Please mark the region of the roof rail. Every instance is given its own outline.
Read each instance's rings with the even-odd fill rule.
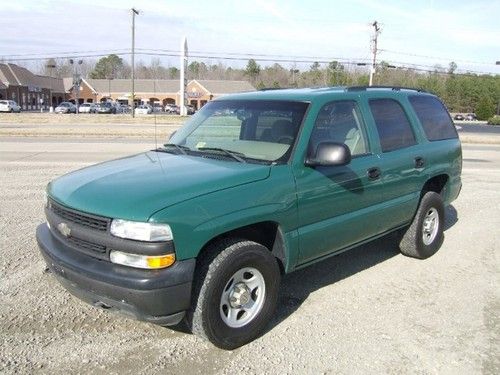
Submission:
[[[257,91],[267,91],[282,90],[291,89],[288,87],[264,87],[262,88],[258,88]]]
[[[394,91],[407,90],[415,91],[424,93],[428,92],[422,89],[409,87],[391,86],[349,86],[351,87],[346,87],[346,91],[365,91],[371,89],[390,89]]]

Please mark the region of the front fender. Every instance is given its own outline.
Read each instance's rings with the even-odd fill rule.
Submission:
[[[215,192],[188,200],[162,210],[154,214],[149,220],[155,222],[168,223],[172,228],[177,259],[182,260],[197,257],[199,253],[208,242],[216,237],[239,228],[262,222],[277,222],[283,234],[286,251],[287,265],[295,258],[297,252],[296,243],[297,207],[295,183],[287,165],[272,167],[273,171],[268,179]]]

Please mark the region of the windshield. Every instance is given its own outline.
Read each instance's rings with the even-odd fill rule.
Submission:
[[[194,151],[209,151],[215,149],[221,149],[236,153],[242,158],[266,161],[286,161],[297,136],[299,128],[309,103],[300,102],[252,100],[242,101],[224,100],[209,102],[195,115],[170,139],[170,143],[181,146],[185,146]]]

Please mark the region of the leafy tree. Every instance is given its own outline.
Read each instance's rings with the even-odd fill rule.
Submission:
[[[118,56],[114,54],[109,55],[109,56],[101,58],[96,64],[93,71],[89,73],[90,78],[99,79],[105,79],[109,77],[117,78],[121,78],[124,67],[123,59]]]
[[[320,85],[322,80],[323,74],[320,63],[316,61],[310,67],[310,69],[305,79],[311,83],[309,85],[315,86]],[[326,82],[322,83],[326,85]]]
[[[188,70],[191,74],[192,78],[197,78],[199,77],[200,67],[200,63],[196,61],[192,61],[188,66]]]
[[[493,102],[490,97],[484,96],[482,96],[478,104],[476,109],[476,113],[478,120],[487,120],[492,117],[495,113],[495,106]]]
[[[169,79],[174,79],[179,78],[179,69],[175,67],[172,67],[168,68],[168,75]]]
[[[316,61],[310,66],[310,71],[314,72],[319,71],[320,67],[320,63]]]
[[[456,63],[452,61],[453,62],[450,62],[448,69],[448,74],[454,74],[457,68],[458,67]]]
[[[327,70],[328,80],[328,84],[332,86],[342,85],[346,84],[347,78],[346,80],[346,76],[344,72],[344,66],[340,63],[337,61],[331,61],[328,65]]]
[[[253,59],[250,59],[247,64],[245,71],[245,74],[250,77],[250,78],[254,83],[260,73],[261,69],[260,65]]]

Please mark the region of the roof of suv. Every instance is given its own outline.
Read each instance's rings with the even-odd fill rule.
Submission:
[[[382,92],[391,95],[419,95],[421,94],[432,95],[423,90],[411,88],[391,86],[374,86],[370,87],[364,86],[354,86],[350,87],[341,86],[337,87],[305,88],[279,89],[266,89],[255,91],[236,94],[226,95],[219,99],[226,100],[292,100],[309,101],[324,96],[332,97],[332,95],[340,97],[351,97],[363,94],[367,96],[376,96]]]

